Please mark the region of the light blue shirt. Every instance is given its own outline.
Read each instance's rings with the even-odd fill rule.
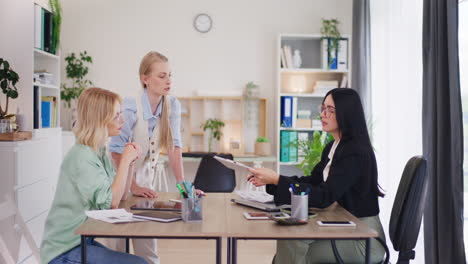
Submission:
[[[115,152],[121,154],[125,145],[133,135],[133,127],[135,126],[137,119],[137,106],[134,98],[124,98],[122,106],[122,114],[125,120],[125,122],[122,128],[120,135],[111,138],[108,148],[109,152]],[[171,105],[171,111],[169,119],[172,133],[174,147],[182,147],[182,143],[180,130],[181,114],[181,108],[180,103],[174,96],[166,96]],[[150,139],[156,124],[156,119],[162,115],[162,104],[159,103],[156,110],[156,114],[152,113],[150,104],[146,89],[144,89],[144,93],[140,98],[142,105],[144,120],[148,122],[148,139]]]

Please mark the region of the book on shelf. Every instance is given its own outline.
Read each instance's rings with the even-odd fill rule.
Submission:
[[[286,65],[287,67],[285,68],[292,68],[292,55],[290,46],[286,45],[284,46],[283,47],[284,54],[285,56]]]
[[[297,162],[297,147],[295,144],[297,141],[298,135],[297,131],[288,131],[289,133],[289,141],[288,145],[289,151],[289,162]]]
[[[348,88],[348,79],[346,74],[343,74],[342,80],[341,81],[340,88]]]
[[[288,149],[289,141],[289,131],[280,131],[280,161],[283,162],[289,162],[289,147]]]
[[[42,96],[41,101],[41,112],[42,126],[43,128],[56,127],[57,112],[57,108],[56,97],[52,96]]]
[[[291,96],[282,96],[281,99],[281,124],[279,124],[283,127],[291,127],[292,125],[292,100],[293,100]]]
[[[344,38],[339,40],[339,48],[337,54],[337,69],[342,71],[346,71],[348,68],[348,39],[347,39]]]
[[[292,100],[292,126],[294,129],[297,125],[297,119],[298,103],[298,99],[297,97],[293,97]]]
[[[41,117],[39,116],[40,112],[40,102],[41,104],[39,97],[40,92],[40,88],[38,86],[34,86],[33,89],[33,128],[36,129],[40,128],[42,126],[41,123]]]
[[[53,14],[43,8],[39,5],[35,4],[34,7],[34,48],[54,54],[56,53],[53,49]]]
[[[285,57],[284,50],[282,47],[280,53],[281,63],[281,67],[284,68],[288,68]]]

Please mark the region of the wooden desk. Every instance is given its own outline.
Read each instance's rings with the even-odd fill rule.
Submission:
[[[142,222],[123,224],[112,224],[88,218],[74,233],[81,235],[82,257],[82,263],[86,263],[86,245],[85,241],[87,237],[126,238],[127,253],[129,249],[128,238],[155,238],[178,239],[216,239],[216,263],[221,263],[221,242],[223,237],[227,237],[228,245],[227,250],[228,254],[227,259],[228,264],[237,264],[237,240],[241,239],[248,240],[285,240],[310,239],[317,240],[322,239],[327,240],[334,239],[341,240],[345,239],[360,240],[366,240],[366,263],[370,263],[370,238],[376,238],[379,234],[344,209],[338,206],[331,209],[319,212],[317,217],[309,220],[308,225],[290,226],[279,226],[272,220],[258,221],[244,219],[243,212],[256,210],[232,203],[230,199],[238,196],[235,194],[209,193],[203,200],[203,221],[199,223],[187,223],[180,221],[170,223],[150,222]],[[355,228],[344,227],[340,228],[320,227],[316,224],[316,220],[348,220],[357,223]],[[138,201],[146,198],[130,197],[127,201],[121,202],[120,207],[127,209]],[[159,193],[159,199],[166,200],[173,198],[181,198],[177,193]]]
[[[216,263],[221,264],[221,245],[222,237],[225,236],[226,218],[225,210],[226,207],[224,194],[217,194],[211,193],[203,199],[203,221],[199,223],[186,223],[182,221],[178,221],[169,223],[155,222],[152,221],[121,224],[112,224],[89,218],[74,232],[81,236],[82,258],[82,263],[86,263],[86,238],[91,237],[126,238],[126,248],[129,253],[129,238],[149,238],[172,239],[212,239],[216,240]],[[121,202],[120,207],[130,211],[130,207],[143,198],[132,196],[128,200]],[[180,195],[176,193],[159,193],[159,200],[180,199]]]
[[[226,214],[227,218],[228,250],[228,263],[237,264],[237,239],[252,240],[295,240],[299,239],[314,240],[328,240],[332,239],[343,240],[349,239],[354,240],[366,240],[366,263],[370,263],[370,242],[371,238],[378,237],[378,233],[340,206],[335,206],[327,210],[318,212],[317,217],[310,219],[308,225],[286,226],[281,226],[270,220],[260,221],[248,220],[243,216],[243,212],[250,211],[260,211],[255,209],[247,208],[243,206],[232,203],[229,199],[238,195],[232,194],[225,197],[227,206],[227,210]],[[320,227],[316,222],[317,220],[350,221],[356,222],[356,227]]]

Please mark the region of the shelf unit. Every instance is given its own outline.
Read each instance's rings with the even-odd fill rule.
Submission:
[[[253,109],[247,107],[251,107],[243,97],[177,97],[181,104],[181,132],[183,141],[184,151],[208,151],[209,131],[204,132],[201,127],[204,122],[210,118],[215,118],[223,121],[225,125],[222,130],[223,135],[220,141],[213,140],[212,145],[212,151],[217,152],[228,152],[239,155],[254,152],[253,148],[255,140],[258,136],[266,137],[266,114],[267,104],[266,99],[262,98],[254,100]],[[231,141],[236,141],[240,142],[240,148],[233,150],[230,146]],[[254,119],[258,121],[255,125],[248,121]]]
[[[2,168],[2,183],[0,187],[0,193],[12,195],[19,210],[38,247],[40,246],[44,229],[44,224],[52,202],[62,159],[62,140],[60,124],[60,92],[59,88],[60,80],[60,55],[51,54],[34,48],[35,10],[35,4],[39,4],[43,8],[50,10],[47,0],[36,0],[32,1],[1,1],[0,6],[0,15],[5,23],[0,23],[0,31],[9,36],[9,41],[0,46],[0,54],[4,54],[6,58],[20,76],[20,80],[17,85],[19,94],[18,98],[10,101],[11,107],[10,113],[15,113],[15,107],[24,116],[25,126],[21,129],[34,132],[32,140],[16,141],[0,141],[0,168]],[[13,255],[15,263],[35,263],[31,251],[28,246],[14,229],[17,219],[9,216],[0,227],[0,232]],[[34,115],[41,115],[41,108],[34,109],[34,98],[41,98],[41,96],[55,96],[57,100],[57,128],[40,128],[34,129]],[[45,84],[36,85],[33,80],[33,73],[38,70],[46,70],[56,76],[51,84]],[[4,197],[0,197],[0,203],[4,201]]]
[[[339,70],[329,70],[323,60],[323,43],[320,34],[280,34],[277,40],[277,90],[276,94],[277,108],[276,123],[277,171],[283,175],[302,175],[302,173],[296,166],[300,161],[300,155],[294,147],[291,151],[296,153],[296,159],[293,154],[293,161],[282,161],[281,155],[283,150],[288,150],[291,146],[291,141],[297,142],[298,138],[304,139],[306,137],[310,140],[314,131],[321,131],[321,125],[313,124],[309,127],[282,127],[281,107],[282,97],[288,96],[297,101],[297,106],[291,115],[296,114],[300,110],[307,110],[311,112],[310,119],[313,119],[319,116],[318,108],[321,104],[327,90],[314,91],[317,81],[338,81],[339,86],[343,84],[346,88],[350,82],[349,55],[347,59],[348,63],[348,68]],[[286,45],[290,47],[292,51],[299,49],[302,60],[302,64],[300,68],[282,68],[281,57],[282,48]],[[292,136],[284,133],[283,140],[283,147],[281,137],[284,132],[292,132],[296,134]],[[348,41],[348,47],[349,49],[350,38],[345,36]],[[289,142],[285,141],[289,138]]]
[[[59,128],[60,126],[60,77],[60,55],[56,55],[33,47],[33,72],[45,71],[53,75],[52,84],[44,84],[36,82],[33,82],[33,99],[34,103],[33,112],[33,126],[35,135],[43,135],[44,131],[37,131],[43,129],[50,129],[48,128],[43,128],[41,120],[41,114],[43,110],[41,106],[42,96],[52,96],[56,98],[55,109],[56,113],[55,118],[55,124],[49,128]],[[34,5],[38,5],[45,9],[49,7],[37,4]]]

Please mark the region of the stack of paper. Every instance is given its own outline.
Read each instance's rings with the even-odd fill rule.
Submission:
[[[110,223],[119,223],[130,222],[149,221],[144,219],[134,218],[132,213],[127,212],[125,209],[112,209],[108,210],[99,210],[85,211],[85,213],[88,217]]]

